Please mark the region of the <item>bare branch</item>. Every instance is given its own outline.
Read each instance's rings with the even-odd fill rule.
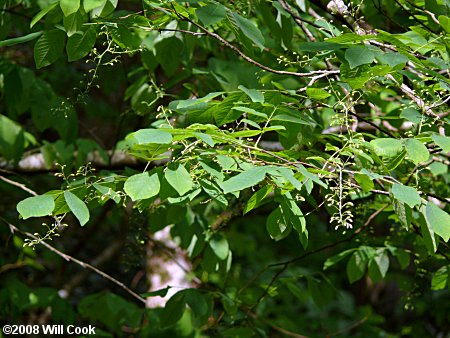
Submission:
[[[94,266],[90,264],[75,258],[60,251],[54,247],[43,241],[39,242],[48,249],[53,252],[67,261],[71,261],[86,269],[89,269],[120,287],[133,297],[141,302],[145,304],[146,303],[145,299],[140,296],[136,293],[130,289],[123,283],[104,272]],[[39,240],[39,238],[29,232],[23,231],[18,228],[0,216],[0,219],[8,225],[12,233],[17,232],[30,238],[34,240]]]

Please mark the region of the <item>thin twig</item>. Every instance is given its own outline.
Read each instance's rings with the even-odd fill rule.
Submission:
[[[145,304],[146,300],[130,289],[123,283],[104,272],[88,263],[75,258],[60,251],[54,247],[43,241],[39,242],[48,249],[67,261],[71,261],[86,269],[89,269],[120,287],[132,296],[141,302]],[[28,232],[21,230],[0,216],[0,219],[8,225],[12,233],[17,232],[22,234],[34,240],[39,240],[38,237]]]
[[[0,174],[0,179],[6,182],[7,183],[17,187],[25,191],[34,196],[35,196],[39,195],[34,191],[30,189],[23,184],[16,182],[5,177],[1,175]]]
[[[338,70],[320,70],[302,73],[286,71],[276,70],[262,64],[254,60],[241,51],[240,49],[230,43],[218,34],[210,31],[204,27],[185,16],[179,13],[174,9],[174,12],[181,20],[189,22],[204,32],[208,35],[219,41],[224,45],[234,51],[245,60],[250,63],[266,71],[276,74],[283,75],[287,75],[301,77],[308,77],[315,76],[321,74],[325,74],[330,75],[334,74],[338,74],[341,72]]]

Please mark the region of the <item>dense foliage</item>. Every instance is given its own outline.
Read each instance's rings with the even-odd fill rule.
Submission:
[[[450,0],[366,0],[359,2],[308,0],[165,1],[147,0],[0,0],[0,184],[1,192],[0,317],[3,323],[94,324],[101,336],[170,337],[222,336],[227,337],[448,337],[450,333],[450,249],[449,180]],[[152,279],[159,272],[151,261],[165,253],[189,262],[185,275],[189,288],[172,285],[157,291]],[[150,308],[144,304],[169,292],[173,295],[163,308]],[[157,234],[170,228],[171,244]]]

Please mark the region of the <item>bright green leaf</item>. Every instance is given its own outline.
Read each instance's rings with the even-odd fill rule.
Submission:
[[[396,139],[390,138],[380,138],[370,141],[370,143],[374,148],[376,154],[383,157],[392,157],[398,154],[399,153],[403,150],[403,145],[401,141]]]
[[[83,0],[83,3],[84,9],[86,13],[97,7],[103,6],[106,4],[107,0]]]
[[[450,215],[446,212],[438,207],[434,203],[428,202],[425,211],[424,215],[427,223],[433,230],[436,234],[443,238],[446,243],[450,239]]]
[[[157,173],[150,176],[148,172],[137,174],[132,176],[128,178],[124,185],[124,190],[130,197],[134,201],[138,200],[147,199],[157,195],[160,189],[160,184],[159,179]]]
[[[447,284],[449,278],[450,270],[448,265],[442,267],[434,273],[431,283],[431,289],[434,290],[441,290],[445,288]]]
[[[430,155],[427,148],[426,147],[423,143],[416,139],[412,138],[413,139],[407,139],[405,145],[406,150],[409,157],[412,161],[416,164],[427,161]]]
[[[78,11],[78,10],[80,6],[80,0],[61,0],[59,1],[61,9],[65,17],[66,17]]]
[[[271,185],[266,185],[259,190],[251,196],[246,205],[244,209],[244,214],[245,214],[259,206],[267,195],[274,189]]]
[[[89,220],[90,216],[89,210],[86,205],[81,199],[71,192],[69,191],[65,191],[64,193],[64,197],[66,202],[70,209],[73,213],[80,223],[81,226],[85,225]]]
[[[393,184],[391,191],[394,197],[395,198],[407,204],[412,208],[416,205],[420,204],[421,202],[420,194],[418,192],[415,188],[403,185],[404,184]]]
[[[320,100],[325,99],[331,96],[332,95],[325,90],[320,88],[307,88],[306,91],[307,96],[313,99]]]
[[[179,164],[175,169],[168,168],[165,172],[165,177],[169,184],[178,192],[180,196],[182,196],[192,189],[193,185],[192,179],[189,173],[183,165]]]
[[[442,148],[445,153],[450,152],[450,137],[437,134],[434,134],[431,136],[433,140],[438,146]]]
[[[257,184],[263,180],[268,169],[264,167],[254,167],[243,172],[219,184],[225,193],[227,193],[235,191],[239,191]]]
[[[172,141],[172,135],[169,133],[161,130],[155,129],[141,129],[129,135],[139,144],[145,144],[149,143],[158,144],[170,144]]]
[[[56,7],[58,6],[58,2],[54,2],[40,11],[39,13],[35,15],[33,19],[31,20],[30,27],[31,28],[40,20],[47,14]],[[34,32],[33,34],[35,34]]]
[[[241,85],[237,87],[249,96],[253,102],[264,103],[264,94],[259,91],[255,89],[247,89],[245,86]]]
[[[53,197],[48,195],[41,195],[27,198],[23,200],[17,204],[17,210],[23,218],[23,219],[27,219],[31,217],[40,217],[50,215],[54,209],[55,205]]]

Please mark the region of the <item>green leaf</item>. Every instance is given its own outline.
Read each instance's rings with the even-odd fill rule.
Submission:
[[[439,14],[438,20],[441,26],[444,30],[446,33],[450,34],[450,18],[448,16],[440,15]]]
[[[271,212],[267,219],[266,224],[266,228],[271,238],[278,241],[287,237],[292,229],[292,227],[288,219],[288,217],[280,205],[276,209]]]
[[[16,162],[18,162],[22,156],[25,144],[24,132],[22,127],[19,124],[5,116],[0,115],[0,155],[4,157],[9,160],[13,160]]]
[[[55,205],[53,197],[48,195],[39,195],[41,196],[30,197],[23,200],[17,204],[17,210],[23,218],[23,219],[27,219],[31,217],[40,217],[50,215],[54,209]]]
[[[408,60],[408,58],[402,54],[401,53],[389,51],[385,53],[380,55],[377,55],[377,59],[382,63],[387,64],[391,67],[394,67],[400,64],[406,63]]]
[[[138,143],[136,144],[147,144],[151,143],[156,144],[170,144],[172,141],[172,135],[168,132],[156,129],[140,129],[129,136]]]
[[[324,264],[323,269],[324,270],[325,270],[332,266],[336,264],[345,258],[350,254],[354,252],[357,249],[349,249],[344,251],[343,251],[336,255],[332,257],[327,259]]]
[[[222,20],[226,17],[226,7],[220,4],[208,4],[208,5],[198,8],[195,12],[198,18],[202,21],[205,26],[209,26],[215,24],[216,24]]]
[[[441,237],[446,243],[450,237],[450,215],[446,212],[438,207],[434,203],[428,202],[426,206],[425,213],[424,215],[428,226],[432,228],[434,233]]]
[[[209,245],[215,254],[220,260],[224,260],[228,257],[229,251],[229,247],[227,239],[223,236],[219,234],[215,234],[209,241]]]
[[[437,250],[437,244],[436,237],[433,230],[433,226],[425,219],[426,215],[426,207],[422,205],[421,210],[421,216],[423,217],[419,217],[419,220],[423,242],[428,251],[430,255],[435,253]]]
[[[403,145],[401,141],[396,139],[390,138],[379,138],[374,140],[370,141],[370,143],[373,147],[375,152],[378,156],[385,157],[392,157],[396,155],[402,151],[403,149]]]
[[[450,137],[446,136],[438,135],[439,134],[434,134],[431,136],[434,142],[440,147],[441,147],[444,152],[450,152]]]
[[[66,48],[68,56],[68,61],[74,61],[82,58],[89,54],[95,44],[97,35],[95,27],[91,25],[86,31],[82,32],[78,32],[69,37]]]
[[[118,0],[104,0],[106,1],[102,1],[102,3],[99,7],[93,8],[91,12],[91,16],[94,18],[102,17],[102,18],[106,17],[113,12],[116,7],[118,3]]]
[[[234,107],[231,109],[248,113],[249,114],[265,118],[267,119],[268,118],[267,114],[259,112],[253,109],[247,107],[243,107],[239,106],[238,107]]]
[[[313,99],[320,100],[327,98],[331,96],[332,95],[323,89],[319,88],[307,88],[306,91],[307,96]]]
[[[70,209],[73,213],[80,223],[81,226],[85,225],[89,220],[90,216],[89,210],[84,202],[74,194],[73,193],[69,191],[65,191],[64,193],[64,197],[66,202]]]
[[[430,155],[427,148],[423,143],[416,139],[407,139],[405,145],[406,150],[409,157],[412,161],[416,164],[427,161]]]
[[[31,33],[27,35],[21,37],[9,39],[1,41],[0,42],[0,48],[2,47],[6,47],[31,41],[37,38],[42,35],[42,32],[34,32],[36,33]]]
[[[407,204],[412,208],[416,205],[418,205],[421,203],[421,199],[419,194],[417,190],[415,188],[403,185],[404,184],[393,184],[391,191],[393,194],[394,198],[395,198]]]
[[[267,173],[267,168],[259,166],[261,167],[255,167],[247,170],[219,184],[225,193],[233,192],[242,190],[255,185],[262,181],[265,177],[266,171]]]
[[[375,56],[373,52],[371,50],[364,46],[357,46],[355,47],[351,47],[346,50],[345,54],[345,58],[348,62],[350,66],[350,70],[360,65],[367,64],[369,64],[373,62]]]
[[[147,298],[148,297],[154,297],[158,296],[161,297],[165,297],[170,289],[173,287],[169,286],[165,287],[165,288],[149,292],[141,294],[141,297]]]
[[[259,206],[267,195],[274,189],[271,185],[266,185],[259,190],[251,196],[246,205],[243,212],[245,214]]]
[[[386,165],[387,170],[391,171],[401,164],[406,156],[406,149],[404,149],[396,156],[388,159],[388,161]]]
[[[410,255],[406,250],[402,249],[397,249],[394,254],[394,255],[398,261],[402,270],[408,267],[410,262]]]
[[[297,165],[295,165],[300,173],[308,179],[310,179],[315,183],[327,189],[328,188],[327,184],[320,180],[318,176],[308,171],[303,165],[299,164]]]
[[[441,290],[445,288],[449,279],[450,271],[448,264],[447,266],[442,267],[434,273],[431,283],[431,289],[436,291],[437,290]]]
[[[119,25],[115,28],[111,29],[111,36],[116,44],[123,49],[132,49],[130,50],[138,49],[141,43],[141,39],[125,26],[123,25]]]
[[[34,47],[34,56],[36,67],[39,69],[47,66],[51,64],[57,60],[62,54],[64,47],[65,33],[60,30],[56,29],[55,30],[47,31],[39,38]]]
[[[186,306],[185,294],[181,291],[176,294],[169,299],[161,313],[160,318],[160,324],[161,328],[166,328],[172,326],[180,320],[185,310]]]
[[[410,223],[411,225],[412,215],[412,211],[410,207],[406,205],[405,204],[405,203],[397,199],[395,199],[393,204],[393,208],[400,222],[405,228],[405,229],[409,229]]]
[[[156,173],[150,176],[148,172],[137,174],[132,176],[128,178],[124,185],[124,190],[130,197],[134,201],[138,200],[147,199],[157,195],[160,189],[160,184],[158,176]]]
[[[208,306],[207,299],[202,293],[202,292],[196,289],[187,289],[182,291],[185,295],[185,298],[186,302],[191,309],[196,320],[200,318],[208,314]]]
[[[61,0],[59,1],[61,9],[65,17],[66,17],[78,11],[78,10],[80,6],[80,0]]]
[[[244,36],[245,36],[257,45],[261,50],[264,49],[265,40],[263,35],[253,22],[246,18],[245,18],[238,14],[233,12],[229,12],[232,18],[242,32]]]
[[[364,276],[366,269],[367,261],[367,257],[365,257],[359,250],[355,252],[354,253],[350,259],[347,264],[347,268],[346,269],[348,278],[350,282],[350,283],[354,283],[356,281],[360,279]]]
[[[170,166],[165,172],[165,177],[168,182],[179,194],[181,197],[193,188],[193,182],[191,177],[189,173],[183,165],[179,164],[174,170]]]
[[[420,124],[423,118],[423,117],[421,113],[415,109],[411,108],[406,108],[401,112],[400,117],[406,119],[415,124]]]
[[[364,192],[369,192],[374,188],[374,184],[371,178],[368,176],[364,174],[356,173],[354,176],[354,177],[356,181]]]
[[[106,4],[107,0],[83,0],[83,3],[84,9],[86,13],[97,7],[103,6]]]
[[[81,13],[77,12],[76,13],[70,14],[71,15],[63,17],[63,22],[64,28],[68,37],[70,37],[80,30],[82,26],[85,21],[85,19]]]
[[[264,94],[255,89],[248,89],[244,86],[243,85],[239,85],[238,88],[239,89],[241,90],[250,97],[253,102],[264,103]]]
[[[380,280],[381,279],[385,278],[387,272],[389,267],[389,258],[387,253],[385,249],[381,249],[375,257],[370,260],[369,265],[369,274],[374,281],[375,282]]]
[[[30,27],[31,28],[40,20],[47,14],[56,7],[58,6],[58,2],[54,2],[40,11],[39,13],[35,15],[33,19],[31,20]],[[31,33],[34,34],[36,33]]]

